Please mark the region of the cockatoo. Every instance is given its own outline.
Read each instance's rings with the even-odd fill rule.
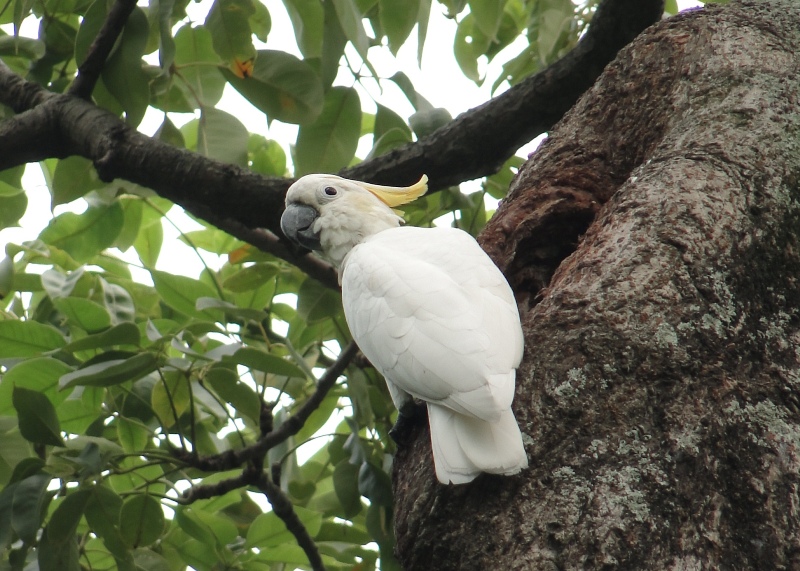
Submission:
[[[288,190],[280,228],[295,243],[318,252],[338,268],[345,316],[355,341],[374,367],[384,376],[394,404],[402,412],[415,398],[427,403],[435,471],[439,482],[458,484],[469,482],[482,472],[510,475],[528,467],[521,434],[511,407],[515,389],[515,374],[523,352],[523,339],[515,297],[501,272],[470,235],[460,229],[407,227],[395,207],[409,202],[427,192],[427,176],[410,188],[380,186],[324,174],[311,174],[298,179]]]

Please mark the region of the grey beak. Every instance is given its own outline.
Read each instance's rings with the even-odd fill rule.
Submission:
[[[319,216],[317,210],[310,206],[305,204],[296,203],[288,205],[281,218],[281,229],[287,238],[301,246],[313,250],[322,250],[321,246],[319,234],[313,231],[313,223]]]

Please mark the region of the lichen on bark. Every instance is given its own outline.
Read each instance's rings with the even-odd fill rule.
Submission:
[[[399,452],[395,466],[397,551],[406,569],[787,569],[800,567],[800,151],[800,6],[790,0],[748,1],[686,14],[656,25],[627,47],[523,167],[509,195],[482,237],[485,247],[509,276],[522,307],[527,346],[514,406],[525,435],[531,468],[516,478],[483,476],[470,486],[446,487],[434,483],[424,428],[409,447]]]

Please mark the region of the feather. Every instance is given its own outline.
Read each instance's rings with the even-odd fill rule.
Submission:
[[[342,270],[343,303],[349,326],[364,354],[386,378],[396,405],[410,396],[428,402],[437,476],[442,482],[464,483],[482,472],[512,474],[527,466],[521,435],[510,407],[514,396],[515,372],[522,355],[523,342],[515,298],[501,273],[470,236],[457,229],[404,227],[385,230],[363,240],[346,256]]]

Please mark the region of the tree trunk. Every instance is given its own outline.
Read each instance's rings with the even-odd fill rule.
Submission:
[[[519,298],[527,348],[519,373],[514,408],[524,433],[531,467],[516,478],[483,475],[470,485],[448,487],[435,483],[426,426],[396,455],[395,474],[397,552],[406,569],[800,569],[800,104],[800,5],[791,0],[748,0],[685,14],[654,26],[623,51],[523,167],[505,201],[483,235],[483,243],[508,276]]]

